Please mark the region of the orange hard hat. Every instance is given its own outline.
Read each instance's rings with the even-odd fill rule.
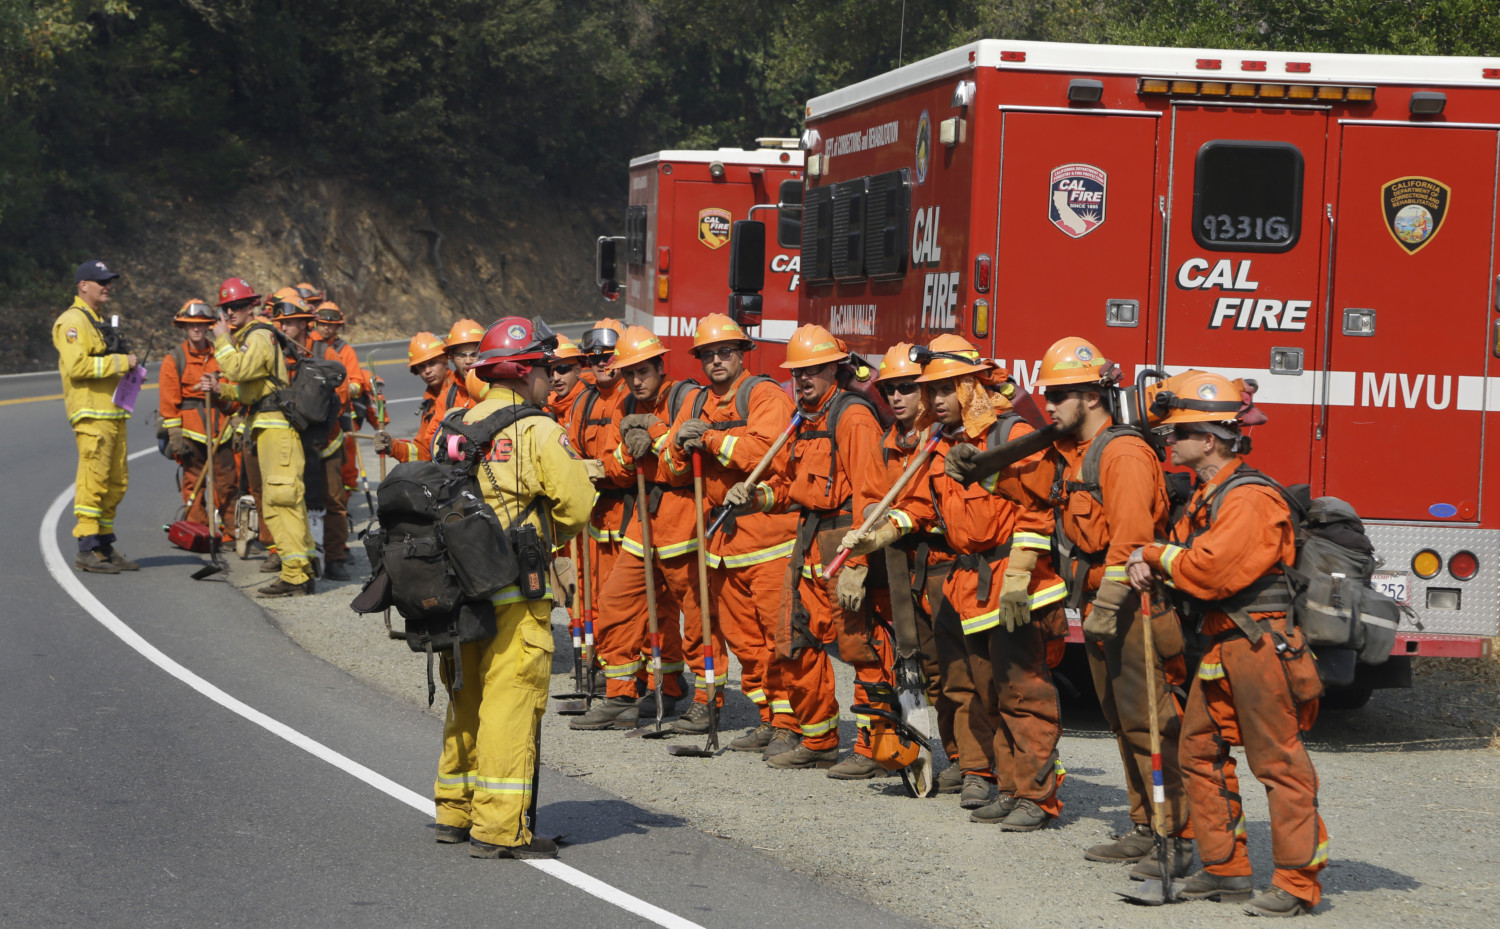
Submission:
[[[954,334],[942,334],[934,338],[926,349],[917,349],[911,353],[915,361],[919,356],[922,361],[922,376],[918,378],[919,382],[925,383],[943,380],[968,374],[988,373],[994,368],[982,358],[977,348],[961,336]]]
[[[185,302],[173,318],[173,325],[185,325],[191,323],[197,323],[210,324],[215,322],[217,315],[213,308],[203,298],[194,298]]]
[[[616,346],[614,355],[608,366],[612,369],[620,370],[666,354],[668,350],[652,332],[640,326],[629,326],[624,332]]]
[[[294,287],[285,287],[275,292],[268,301],[272,318],[278,321],[293,319],[311,319],[315,317],[315,313]]]
[[[1066,337],[1057,341],[1044,353],[1034,385],[1044,387],[1073,384],[1103,386],[1113,386],[1119,378],[1119,370],[1088,340],[1078,337]]]
[[[411,340],[408,347],[408,367],[412,368],[436,358],[442,358],[445,354],[445,341],[431,332],[424,331],[416,334]]]
[[[694,334],[693,345],[693,352],[707,345],[731,342],[743,343],[746,348],[753,348],[754,344],[741,326],[725,314],[712,313],[699,320]]]
[[[843,342],[832,335],[826,328],[813,324],[807,324],[798,328],[793,334],[787,346],[786,361],[779,367],[791,369],[816,366],[830,362],[838,362],[849,358],[849,354]]]
[[[591,329],[584,332],[581,337],[580,346],[582,352],[591,355],[606,355],[612,353],[625,332],[625,326],[617,320],[607,317],[598,321]]]
[[[922,367],[910,358],[912,343],[899,342],[889,348],[880,362],[875,382],[903,377],[919,377],[922,373]]]
[[[578,345],[566,336],[559,334],[557,338],[558,342],[556,349],[549,353],[550,357],[557,359],[581,358],[582,353]]]
[[[316,311],[316,321],[327,324],[343,325],[346,321],[341,308],[335,303],[331,301],[322,301]]]
[[[1192,423],[1234,423],[1240,425],[1258,425],[1266,422],[1266,417],[1253,403],[1253,395],[1258,387],[1256,381],[1240,379],[1232,380],[1220,375],[1195,369],[1191,369],[1147,387],[1145,400],[1150,426]]]
[[[475,320],[465,318],[454,323],[445,341],[447,346],[450,350],[460,345],[478,343],[483,339],[486,329]]]
[[[490,384],[480,379],[475,373],[474,369],[470,369],[464,376],[464,386],[470,398],[477,403],[485,399],[490,389]]]
[[[326,293],[308,282],[301,282],[294,287],[301,297],[310,303],[321,302],[325,299]]]

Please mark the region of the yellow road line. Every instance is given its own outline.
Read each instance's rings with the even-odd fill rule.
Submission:
[[[0,406],[59,400],[63,399],[64,395],[60,393],[51,395],[17,398],[0,400]],[[158,389],[159,384],[147,384],[142,386],[142,391]]]

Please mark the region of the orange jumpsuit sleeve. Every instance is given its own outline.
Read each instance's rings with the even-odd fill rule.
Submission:
[[[1258,485],[1232,488],[1222,502],[1214,523],[1195,538],[1190,547],[1172,543],[1152,543],[1143,550],[1143,559],[1164,575],[1169,583],[1191,596],[1205,600],[1221,600],[1241,591],[1270,572],[1280,562],[1295,555],[1294,535],[1287,506],[1274,489]]]
[[[1103,511],[1109,537],[1109,544],[1105,554],[1103,579],[1129,584],[1125,566],[1130,554],[1137,549],[1154,543],[1165,526],[1168,510],[1164,479],[1159,461],[1153,451],[1140,442],[1127,438],[1114,439],[1105,450],[1100,465],[1100,492],[1104,499]]]
[[[724,467],[747,473],[753,470],[789,423],[793,412],[791,400],[779,386],[761,381],[751,391],[748,406],[747,427],[734,433],[711,431],[705,434],[705,444]],[[784,450],[778,454],[778,459],[784,458],[786,454]]]
[[[1049,552],[1055,521],[1050,502],[1051,489],[1056,469],[1055,461],[1049,449],[1044,449],[984,479],[981,484],[988,491],[1016,504],[1016,527],[1011,539],[1012,546]],[[1019,438],[1036,431],[1029,423],[1016,423],[1006,440]]]
[[[162,420],[162,426],[166,428],[182,427],[182,395],[181,374],[178,370],[174,353],[168,353],[161,363],[159,373],[159,414]]]
[[[934,483],[932,478],[943,469],[944,453],[950,445],[946,440],[941,442],[924,467],[916,473],[898,494],[888,515],[888,519],[905,534],[917,531],[931,531],[937,522],[938,515],[937,504],[932,495]],[[889,483],[894,483],[895,475],[887,473]]]

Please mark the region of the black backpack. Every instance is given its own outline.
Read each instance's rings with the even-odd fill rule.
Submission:
[[[268,396],[267,401],[278,411],[283,413],[297,432],[315,431],[338,420],[343,405],[336,390],[347,378],[347,371],[342,363],[336,360],[313,358],[310,352],[294,342],[274,327],[264,323],[257,323],[253,325],[270,331],[282,348],[283,352],[296,360],[295,370],[292,374],[290,382]]]
[[[457,459],[398,463],[380,484],[377,493],[378,527],[367,533],[364,542],[371,563],[372,579],[352,605],[356,612],[371,613],[394,607],[405,620],[406,640],[411,650],[427,653],[429,705],[436,694],[431,670],[434,650],[450,649],[453,663],[453,691],[463,687],[459,645],[495,636],[496,628],[490,596],[517,581],[523,569],[512,542],[512,533],[485,500],[476,473],[494,435],[522,418],[548,415],[535,407],[508,406],[473,424],[461,422],[466,410],[457,410],[440,425],[437,438],[440,449],[447,449],[446,435],[460,436],[460,453]],[[517,527],[547,502],[538,497],[515,520]]]

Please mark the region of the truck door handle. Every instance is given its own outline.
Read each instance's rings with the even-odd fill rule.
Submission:
[[[1288,347],[1272,347],[1269,371],[1273,374],[1290,375],[1300,375],[1304,373],[1304,349]]]
[[[1342,333],[1347,336],[1372,337],[1375,333],[1376,313],[1375,309],[1345,308],[1343,314]]]
[[[1130,299],[1106,299],[1106,325],[1110,327],[1137,327],[1139,323],[1139,301]]]

